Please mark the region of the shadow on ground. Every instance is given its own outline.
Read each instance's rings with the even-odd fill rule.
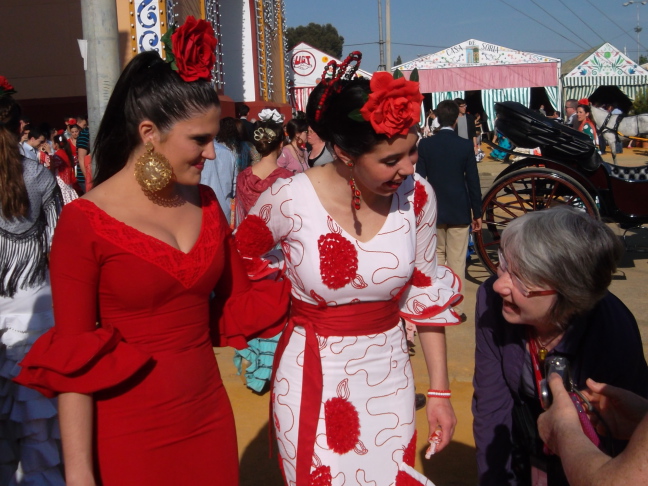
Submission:
[[[432,456],[429,460],[424,459],[426,447],[421,449],[418,460],[423,466],[423,474],[437,485],[435,486],[463,486],[473,484],[477,484],[477,472],[475,456],[476,452],[475,448],[458,442],[453,441],[441,452],[437,455]]]
[[[279,467],[276,446],[273,438],[273,447],[272,456],[270,456],[270,438],[268,430],[269,424],[267,421],[257,435],[247,446],[240,460],[240,486],[283,486],[282,476]]]

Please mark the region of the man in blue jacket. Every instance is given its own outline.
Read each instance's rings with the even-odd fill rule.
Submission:
[[[419,157],[416,168],[417,173],[428,180],[435,190],[438,204],[437,231],[437,250],[438,262],[449,266],[463,281],[465,274],[467,248],[470,228],[475,232],[481,230],[481,189],[474,149],[472,142],[457,135],[454,130],[459,113],[459,108],[453,100],[439,102],[437,113],[441,128],[436,135],[421,140],[418,147]],[[460,303],[455,310],[462,315],[462,321],[467,320]]]

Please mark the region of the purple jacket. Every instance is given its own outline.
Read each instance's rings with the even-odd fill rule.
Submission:
[[[513,325],[506,322],[501,314],[502,300],[492,287],[496,277],[491,277],[478,290],[476,310],[476,345],[473,401],[472,408],[474,419],[473,430],[477,451],[479,485],[517,485],[524,482],[515,477],[511,464],[513,418],[513,405],[522,401],[519,391],[522,384],[522,374],[525,358],[528,327],[523,325]],[[644,356],[641,338],[636,321],[631,313],[619,299],[609,292],[587,315],[573,318],[561,342],[549,354],[566,355],[571,364],[572,379],[579,389],[585,388],[585,380],[589,377],[595,380],[630,390],[643,396],[648,396],[648,368]]]

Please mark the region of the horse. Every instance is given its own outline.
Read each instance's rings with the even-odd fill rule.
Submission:
[[[616,166],[616,141],[619,136],[628,137],[638,136],[642,134],[648,134],[648,114],[642,114],[634,116],[612,115],[606,110],[591,105],[591,113],[599,135],[604,137],[611,151],[613,159],[613,162]]]

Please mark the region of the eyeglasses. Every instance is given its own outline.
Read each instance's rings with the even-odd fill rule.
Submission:
[[[524,297],[529,298],[540,296],[545,296],[557,294],[556,290],[549,289],[543,290],[529,290],[526,286],[516,274],[509,270],[508,266],[501,250],[502,249],[498,249],[499,264],[497,269],[498,277],[505,273],[508,273],[514,286]]]

